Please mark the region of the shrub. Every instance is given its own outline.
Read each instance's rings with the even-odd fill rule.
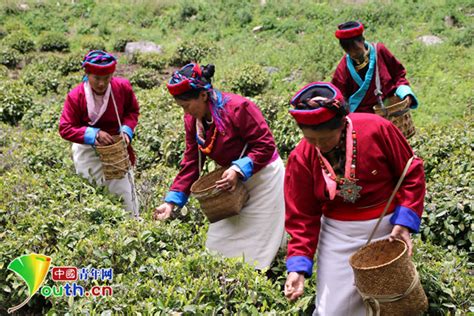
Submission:
[[[466,253],[453,250],[449,250],[418,240],[414,244],[415,249],[413,258],[420,276],[420,280],[427,296],[429,304],[428,315],[464,315],[468,314],[474,310],[474,305],[472,299],[474,286],[474,282],[469,270],[469,258]]]
[[[245,96],[254,96],[262,93],[265,88],[269,82],[266,73],[262,67],[258,65],[244,65],[243,67],[236,70],[229,76],[231,76],[228,80],[231,90],[239,93]]]
[[[22,119],[21,124],[23,126],[30,129],[34,129],[44,131],[49,131],[56,132],[58,129],[59,120],[63,106],[64,100],[63,96],[57,96],[59,97],[49,98],[46,100],[41,100],[34,103],[25,113]]]
[[[64,52],[69,51],[70,47],[70,43],[64,34],[56,32],[48,32],[42,34],[39,39],[38,46],[41,51],[55,51]]]
[[[2,26],[0,26],[0,39],[2,39],[8,35],[8,33],[4,27]]]
[[[117,37],[113,45],[113,49],[114,51],[123,52],[125,51],[126,44],[129,42],[132,42],[136,40],[137,39],[133,36],[129,35],[130,36],[125,36]]]
[[[46,65],[36,64],[29,64],[23,69],[21,73],[21,77],[25,83],[31,86],[41,95],[45,95],[49,92],[57,92],[60,85],[60,81],[61,73],[54,68],[47,67]]]
[[[417,153],[423,158],[427,182],[426,211],[423,217],[422,235],[426,239],[431,240],[434,244],[444,246],[453,245],[467,251],[473,251],[474,233],[473,234],[474,223],[472,209],[472,197],[474,192],[471,182],[473,176],[472,141],[473,137],[472,120],[467,119],[469,123],[451,126],[449,133],[434,129],[427,132],[422,132],[415,140],[413,146],[417,149]]]
[[[143,170],[160,161],[164,165],[178,167],[184,151],[184,127],[182,119],[183,113],[181,109],[176,105],[174,99],[163,86],[157,89],[137,91],[137,96],[140,106],[141,117],[146,117],[148,120],[142,120],[137,127],[136,134],[136,138],[134,142],[139,160],[139,168]]]
[[[7,66],[9,68],[15,68],[17,65],[21,60],[21,56],[19,52],[13,49],[4,47],[2,49],[0,46],[0,64],[3,65]]]
[[[143,68],[144,69],[139,69],[134,72],[130,77],[130,81],[132,85],[137,86],[144,89],[151,89],[157,87],[160,83],[160,79],[158,76],[157,72],[155,70]]]
[[[191,62],[200,62],[206,57],[215,52],[215,48],[206,43],[194,41],[188,41],[190,42],[185,42],[178,46],[172,58],[172,64],[176,66],[182,66]]]
[[[22,53],[26,53],[34,50],[35,48],[35,43],[32,37],[29,33],[22,31],[18,31],[20,32],[15,32],[8,35],[3,41],[10,47]]]
[[[161,70],[165,67],[167,62],[165,57],[163,55],[155,53],[137,53],[133,55],[132,60],[134,63],[138,64],[143,67],[150,68],[156,70]]]
[[[2,78],[3,79],[8,77],[8,73],[9,73],[8,67],[4,66],[5,65],[0,65],[0,78]]]
[[[25,86],[24,82],[18,81],[2,80],[4,81],[0,81],[0,120],[3,122],[14,125],[20,121],[24,114],[33,104],[33,91]]]
[[[102,38],[92,35],[87,35],[82,38],[80,42],[81,48],[86,51],[95,50],[105,50],[105,44]]]

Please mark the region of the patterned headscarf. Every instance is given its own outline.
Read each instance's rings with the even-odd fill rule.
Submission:
[[[114,56],[104,51],[100,50],[92,50],[85,56],[82,63],[82,67],[89,73],[101,76],[105,75],[109,75],[115,71],[117,62]]]
[[[212,90],[212,84],[206,81],[206,79],[202,77],[202,72],[201,67],[197,64],[192,63],[186,65],[179,70],[174,72],[172,76],[167,85],[168,90],[173,96],[177,96],[191,90],[201,90],[208,91]]]
[[[314,82],[305,86],[294,95],[290,102],[293,108],[289,112],[294,117],[298,124],[313,125],[318,125],[328,121],[338,114],[347,115],[344,99],[339,89],[332,84],[327,82]]]
[[[179,70],[174,72],[171,78],[167,84],[167,87],[171,95],[178,96],[192,90],[199,91],[206,91],[209,95],[211,113],[218,130],[223,131],[223,125],[220,112],[224,110],[224,106],[228,100],[222,96],[221,92],[213,88],[212,84],[207,79],[203,77],[202,68],[196,63],[191,63],[186,65]]]

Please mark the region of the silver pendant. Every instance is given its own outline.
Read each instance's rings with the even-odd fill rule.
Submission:
[[[355,203],[355,202],[360,196],[359,192],[362,188],[363,187],[357,185],[356,183],[357,179],[352,180],[344,178],[343,179],[343,184],[340,185],[340,189],[337,195],[341,196],[344,200],[344,202],[348,202]]]

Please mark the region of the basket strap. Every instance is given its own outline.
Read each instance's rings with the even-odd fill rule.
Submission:
[[[357,290],[361,296],[363,300],[364,304],[366,308],[366,316],[380,316],[380,303],[390,303],[398,301],[406,297],[414,290],[417,285],[419,281],[419,275],[415,268],[415,275],[410,285],[407,289],[403,294],[381,295],[369,295],[362,292],[356,287]]]
[[[125,139],[124,133],[122,131],[122,126],[120,118],[118,113],[118,109],[114,96],[112,89],[111,90],[111,95],[114,106],[115,111],[117,118],[119,126],[120,134],[125,144],[126,144]]]
[[[130,170],[131,166],[129,158],[128,151],[125,152],[127,152],[128,166],[127,174],[128,178],[131,188],[132,199],[133,207],[133,211],[135,218],[139,218],[139,211],[137,208],[137,202],[136,204],[137,196],[136,189],[133,177],[132,176]],[[115,111],[117,118],[120,130],[120,134],[124,143],[125,144],[126,144],[124,132],[122,130],[122,124],[118,113],[118,109],[114,96],[112,88],[111,91],[111,95],[114,106]]]
[[[366,245],[370,243],[381,221],[385,215],[394,198],[406,175],[411,164],[415,157],[416,156],[412,156],[408,161],[392,193],[384,209],[370,235],[366,244]]]
[[[382,95],[381,84],[379,71],[377,53],[377,43],[373,43],[375,58],[375,67],[376,75],[375,80],[376,88],[374,91],[374,93],[377,97],[378,102],[383,112],[384,116],[387,116],[387,111],[385,106],[383,102]]]

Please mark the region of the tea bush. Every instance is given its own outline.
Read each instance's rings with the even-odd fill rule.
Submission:
[[[261,66],[257,65],[244,65],[240,69],[234,70],[233,74],[229,74],[230,78],[227,79],[230,87],[231,91],[235,91],[245,96],[251,97],[262,93],[265,88],[269,83],[267,75]]]
[[[84,35],[80,41],[80,45],[81,47],[84,51],[97,50],[106,50],[106,48],[104,40],[100,37],[92,35],[86,35],[85,37]]]
[[[27,53],[31,51],[35,50],[35,43],[31,34],[27,33],[28,32],[18,31],[20,32],[15,32],[10,34],[2,40],[8,46],[20,52],[21,53]]]
[[[4,79],[7,78],[8,78],[9,71],[7,67],[3,65],[0,65],[0,78]]]
[[[22,81],[2,80],[0,83],[0,120],[3,122],[14,125],[20,121],[24,114],[33,104],[34,92],[29,88]]]
[[[474,190],[472,186],[474,153],[472,145],[473,133],[472,120],[468,120],[469,123],[452,126],[448,134],[441,130],[433,130],[415,139],[414,146],[419,154],[424,160],[424,165],[426,173],[427,183],[426,211],[423,218],[424,222],[422,229],[423,237],[430,240],[435,244],[443,246],[453,245],[467,251],[473,251],[474,233],[474,219],[472,207],[472,201]]]
[[[43,33],[39,38],[38,46],[41,51],[54,51],[65,52],[69,51],[70,47],[70,43],[66,37],[63,33],[52,32]]]
[[[5,47],[0,47],[0,64],[3,65],[7,66],[9,68],[15,68],[20,62],[22,57],[20,53],[17,51],[13,49]]]
[[[153,69],[158,71],[161,70],[166,67],[167,63],[167,60],[163,55],[155,53],[137,53],[136,55],[135,53],[132,59],[132,63],[138,64],[139,65],[143,67]]]
[[[171,64],[178,67],[183,66],[191,62],[196,62],[200,63],[203,59],[215,53],[216,49],[211,45],[202,41],[190,41],[181,43],[177,48],[171,60]]]
[[[159,86],[160,82],[160,78],[159,78],[157,73],[154,69],[150,69],[142,68],[144,69],[139,69],[137,70],[131,75],[130,80],[131,84],[140,88],[145,89],[151,89],[156,87]]]
[[[30,64],[24,68],[22,72],[21,77],[24,83],[31,86],[36,90],[38,94],[43,95],[52,92],[58,92],[60,81],[61,73],[54,68],[50,68],[44,64]]]
[[[315,278],[308,280],[304,296],[295,303],[287,302],[282,293],[285,276],[284,251],[279,254],[268,278],[240,262],[212,255],[204,250],[207,222],[194,199],[168,222],[160,223],[151,220],[152,209],[160,204],[178,170],[184,147],[183,113],[163,85],[157,87],[174,69],[192,61],[216,64],[215,86],[223,90],[247,95],[260,107],[273,133],[280,154],[284,159],[301,139],[301,133],[288,112],[288,100],[297,89],[310,81],[329,80],[343,52],[333,34],[338,23],[354,19],[364,22],[368,41],[383,41],[407,69],[407,76],[420,101],[419,109],[411,112],[419,133],[411,141],[418,155],[424,159],[428,191],[419,240],[415,241],[414,259],[430,303],[429,315],[462,315],[472,313],[472,264],[469,256],[472,251],[472,122],[472,84],[472,74],[466,66],[472,58],[472,1],[396,1],[360,4],[322,3],[309,0],[267,2],[237,1],[117,1],[27,1],[30,9],[21,11],[14,0],[0,3],[0,65],[0,145],[0,303],[0,314],[6,314],[6,308],[18,304],[27,296],[27,286],[5,266],[18,255],[35,252],[53,256],[53,265],[110,267],[114,269],[113,296],[105,298],[45,298],[38,294],[19,312],[29,314],[236,314],[299,315],[310,314],[314,306]],[[70,155],[70,143],[61,139],[56,130],[66,92],[81,81],[83,73],[79,63],[87,50],[109,47],[121,52],[128,40],[150,40],[161,44],[166,54],[145,59],[133,65],[119,54],[118,73],[126,76],[134,70],[134,88],[142,111],[133,142],[137,154],[136,185],[144,217],[143,223],[131,220],[123,210],[120,199],[76,175]],[[52,29],[54,34],[67,34],[71,54],[37,52],[21,53],[6,42],[14,34],[31,34],[31,39],[38,44]],[[439,45],[426,46],[417,39],[428,34],[439,35],[445,42]],[[451,17],[453,24],[447,23],[444,17]]]

